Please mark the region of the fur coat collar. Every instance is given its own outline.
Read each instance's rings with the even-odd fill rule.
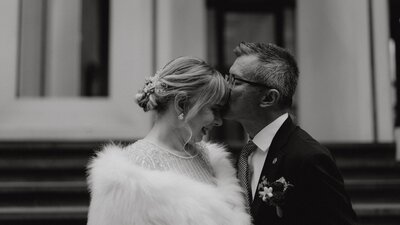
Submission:
[[[210,161],[216,175],[217,184],[213,185],[202,183],[172,172],[148,170],[134,164],[126,156],[123,148],[113,145],[105,147],[88,165],[88,181],[91,194],[91,201],[88,216],[88,225],[189,225],[251,225],[250,216],[245,212],[241,190],[236,177],[236,172],[229,160],[229,155],[224,148],[215,144],[206,144]]]

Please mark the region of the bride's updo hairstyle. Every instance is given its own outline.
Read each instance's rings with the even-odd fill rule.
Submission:
[[[144,111],[154,110],[158,113],[162,113],[166,110],[168,105],[174,102],[176,96],[182,96],[186,99],[184,111],[185,121],[187,121],[194,117],[204,106],[223,103],[228,99],[229,90],[226,82],[221,74],[202,60],[194,57],[186,56],[177,58],[169,62],[152,77],[146,79],[144,87],[140,90],[136,96],[136,101],[138,105],[144,109]]]

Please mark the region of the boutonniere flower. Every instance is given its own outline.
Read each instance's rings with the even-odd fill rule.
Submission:
[[[263,176],[261,181],[258,186],[258,193],[263,202],[265,202],[270,205],[276,207],[277,215],[282,218],[283,214],[281,207],[284,203],[285,195],[288,190],[293,187],[293,185],[286,181],[284,177],[283,177],[273,182],[268,182],[265,176]]]

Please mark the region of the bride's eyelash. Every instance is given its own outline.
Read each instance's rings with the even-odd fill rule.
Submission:
[[[220,113],[221,107],[212,107],[211,110],[214,114]]]

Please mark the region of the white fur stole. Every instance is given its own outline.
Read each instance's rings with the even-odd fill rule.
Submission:
[[[216,172],[217,182],[216,186],[199,182],[173,172],[149,170],[136,165],[129,160],[123,148],[113,145],[105,147],[88,165],[88,181],[91,194],[91,200],[88,217],[88,225],[190,225],[251,225],[250,216],[245,212],[241,190],[236,177],[236,172],[228,159],[229,155],[224,148],[215,144],[204,143],[209,155],[210,162]]]

